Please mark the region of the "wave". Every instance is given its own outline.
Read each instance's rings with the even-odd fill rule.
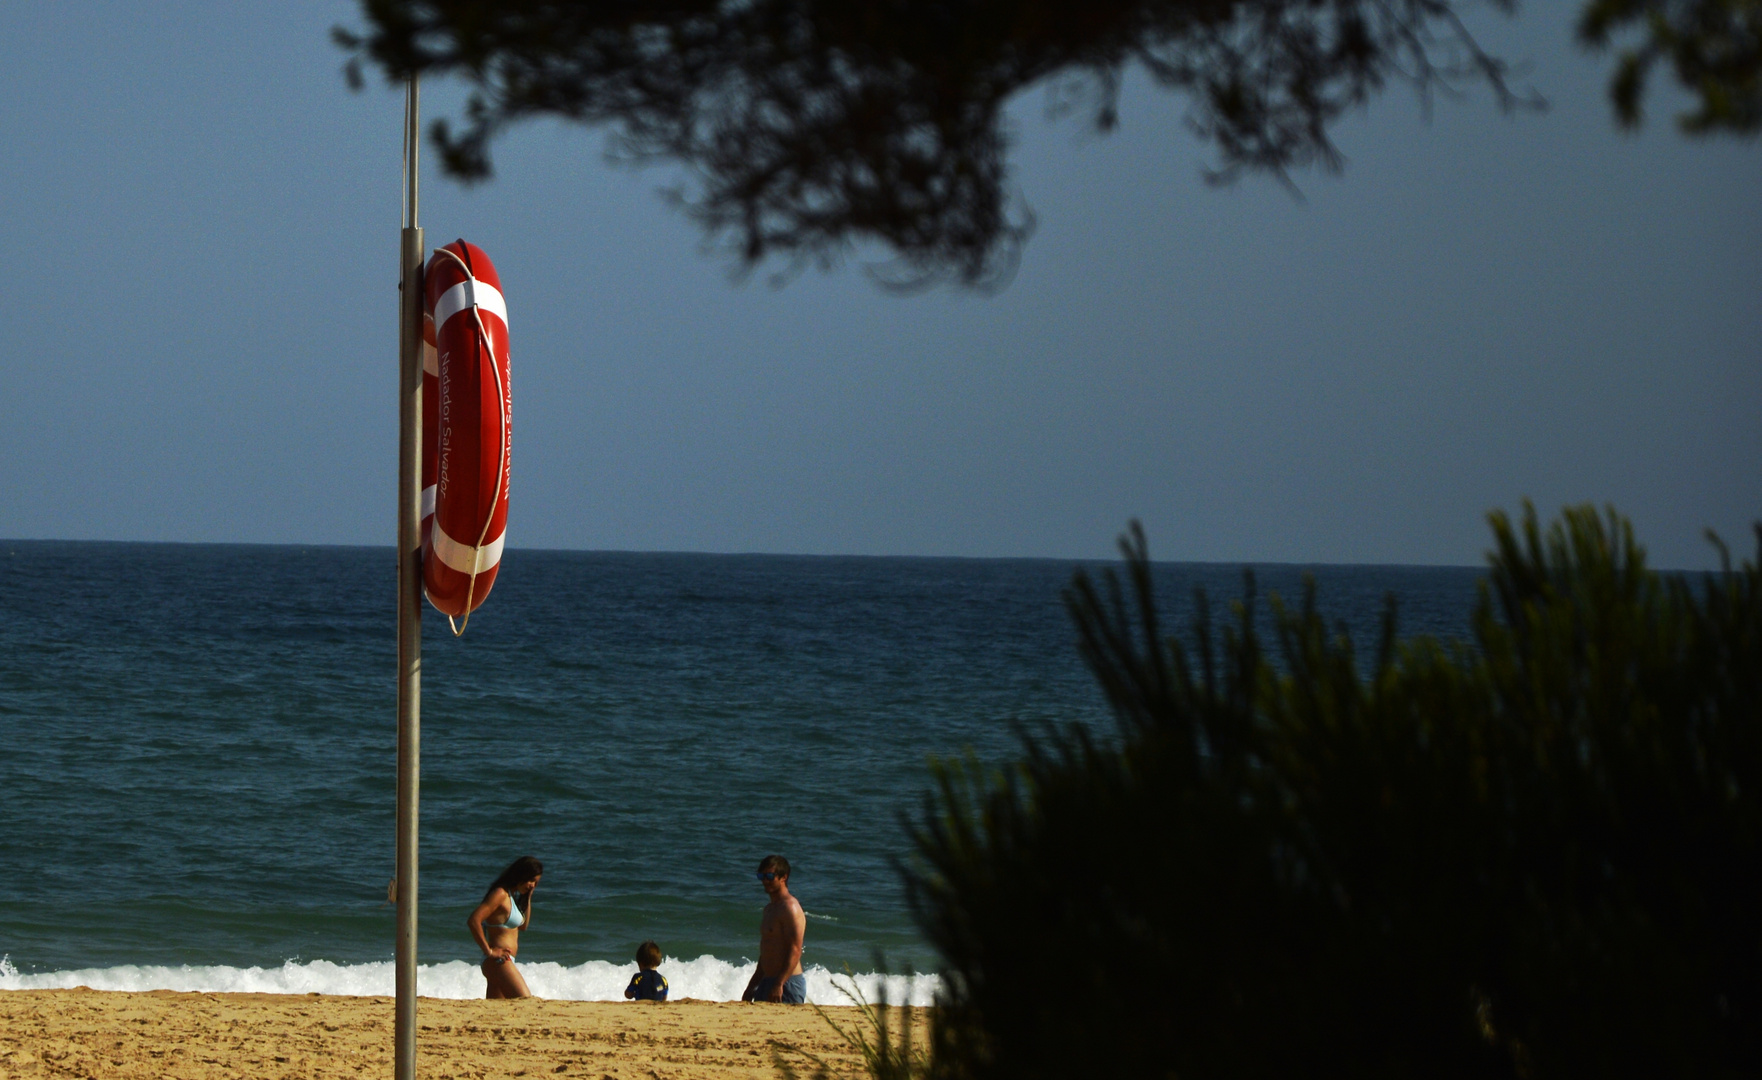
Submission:
[[[163,990],[216,993],[328,994],[358,996],[391,996],[395,991],[393,962],[385,961],[343,965],[323,960],[284,962],[280,967],[176,966],[124,965],[21,975],[7,957],[0,957],[0,991],[88,987],[95,990],[128,991]],[[573,967],[551,962],[519,965],[530,988],[538,997],[564,1000],[621,1001],[635,965],[592,960]],[[884,990],[888,1002],[930,1005],[940,985],[938,977],[835,973],[817,965],[805,970],[809,1002],[825,1005],[851,1004],[847,991],[854,990],[869,1002],[880,1001]],[[671,1000],[738,1001],[757,965],[732,963],[707,954],[691,960],[667,958],[659,968],[668,981]],[[478,967],[462,960],[418,967],[418,994],[432,998],[472,999],[484,996],[484,982]]]

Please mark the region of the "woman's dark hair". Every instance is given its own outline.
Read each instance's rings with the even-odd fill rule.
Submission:
[[[523,914],[527,911],[530,902],[529,897],[514,897],[514,887],[541,876],[543,872],[542,863],[535,857],[527,855],[516,859],[501,872],[486,891],[485,898],[499,888],[508,892],[512,903],[517,903]]]

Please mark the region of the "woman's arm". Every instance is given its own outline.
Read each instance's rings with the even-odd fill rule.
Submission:
[[[467,916],[466,923],[472,936],[487,957],[500,956],[504,958],[512,954],[505,948],[492,948],[488,943],[482,928],[482,923],[498,909],[504,898],[511,907],[514,899],[502,889],[498,888],[491,891],[480,905]]]
[[[526,894],[527,903],[523,914],[524,918],[521,929],[530,929],[532,924],[534,909],[534,899],[537,885],[534,885]],[[513,897],[510,896],[510,905],[514,902]]]

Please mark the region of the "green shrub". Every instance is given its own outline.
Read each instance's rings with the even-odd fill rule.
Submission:
[[[1520,527],[1494,514],[1495,547],[1467,644],[1399,639],[1391,603],[1374,664],[1361,664],[1349,639],[1323,623],[1310,585],[1295,612],[1275,599],[1271,650],[1254,628],[1252,589],[1220,629],[1201,603],[1187,643],[1162,636],[1142,531],[1123,541],[1126,578],[1077,576],[1066,596],[1085,655],[1120,723],[1112,740],[1072,729],[1028,740],[1024,761],[988,777],[970,762],[946,766],[915,830],[917,855],[906,881],[920,925],[945,961],[930,1073],[942,1077],[1569,1076],[1762,1076],[1762,575],[1756,562],[1694,580],[1657,576],[1622,519],[1571,509],[1544,534],[1529,507]]]
[[[799,1062],[806,1070],[807,1080],[838,1080],[843,1077],[871,1080],[921,1080],[928,1075],[929,1059],[923,1040],[914,1035],[914,1017],[920,1010],[910,1005],[892,1006],[888,999],[886,985],[887,967],[878,955],[876,968],[881,977],[879,1002],[869,1003],[846,965],[843,984],[834,976],[834,986],[858,1012],[854,1020],[842,1025],[818,1004],[809,1003],[816,1013],[861,1060],[857,1069],[842,1070],[807,1049],[782,1040],[770,1040],[773,1063],[782,1080],[802,1080],[804,1073],[796,1069]]]

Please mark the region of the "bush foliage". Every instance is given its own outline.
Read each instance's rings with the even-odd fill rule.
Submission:
[[[1494,547],[1467,643],[1398,638],[1392,601],[1371,663],[1317,613],[1312,583],[1294,611],[1274,600],[1271,640],[1256,632],[1252,591],[1219,626],[1201,603],[1187,642],[1166,636],[1158,622],[1145,543],[1137,525],[1123,544],[1126,577],[1078,575],[1066,595],[1084,653],[1119,721],[1117,738],[1073,729],[1027,740],[1025,761],[989,776],[970,762],[945,767],[915,831],[917,858],[906,877],[915,912],[946,964],[930,1072],[944,1077],[1133,1076],[1757,1076],[1762,1063],[1762,560],[1690,580],[1653,573],[1624,519],[1575,508],[1544,532],[1530,507],[1519,524],[1493,515]]]
[[[856,1011],[855,1019],[842,1024],[818,1004],[809,1004],[847,1047],[856,1052],[861,1066],[842,1070],[807,1049],[783,1040],[771,1040],[772,1060],[781,1080],[836,1080],[841,1077],[862,1077],[868,1080],[923,1080],[929,1069],[928,1053],[923,1039],[914,1035],[915,1017],[920,1010],[909,1005],[892,1005],[887,997],[885,961],[877,955],[877,969],[882,976],[879,1002],[868,1002],[847,966],[842,985],[834,976],[833,985]]]

